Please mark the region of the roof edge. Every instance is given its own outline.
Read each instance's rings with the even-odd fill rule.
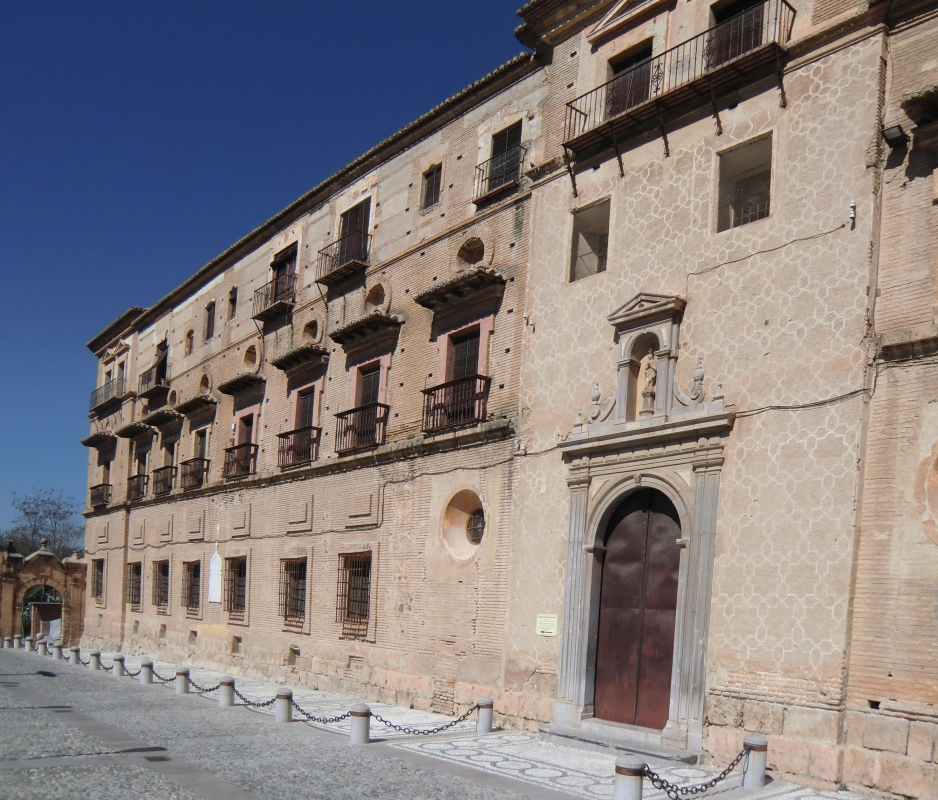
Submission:
[[[86,345],[89,350],[96,355],[104,347],[123,331],[129,327],[147,311],[146,308],[134,306],[130,308],[121,315],[88,341]]]

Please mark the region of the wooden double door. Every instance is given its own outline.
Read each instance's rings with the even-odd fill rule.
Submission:
[[[657,729],[665,728],[668,718],[676,615],[680,553],[677,541],[681,534],[678,515],[672,503],[661,493],[654,490],[641,490],[627,498],[612,516],[607,529],[601,587],[594,706],[595,718]]]

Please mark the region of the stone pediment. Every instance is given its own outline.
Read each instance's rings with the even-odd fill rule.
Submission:
[[[663,318],[672,317],[682,313],[686,305],[686,301],[682,297],[649,293],[639,293],[607,317],[608,321],[619,331],[637,328]]]
[[[674,4],[674,0],[619,0],[606,14],[587,36],[587,41],[593,44],[605,38],[619,34],[625,28],[634,23],[637,18],[655,10]]]

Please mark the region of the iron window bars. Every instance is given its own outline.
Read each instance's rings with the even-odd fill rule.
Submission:
[[[565,123],[564,143],[576,151],[582,146],[574,140],[606,125],[611,121],[648,103],[651,109],[635,123],[657,116],[656,106],[650,103],[683,88],[685,92],[668,99],[667,108],[693,96],[706,95],[709,83],[717,70],[768,44],[785,45],[791,32],[795,11],[785,0],[766,0],[761,3],[656,56],[634,65],[599,87],[567,103]],[[702,91],[695,90],[690,85],[702,79]]]
[[[174,485],[177,468],[174,466],[166,466],[153,471],[153,491],[154,495],[163,495],[172,491]]]
[[[372,552],[368,551],[356,553],[339,555],[338,563],[336,621],[342,624],[342,637],[347,638],[363,639],[367,637],[369,620],[371,579]]]
[[[294,305],[296,297],[296,274],[288,272],[279,275],[259,289],[255,291],[253,301],[253,314],[255,318],[271,315]]]
[[[472,545],[479,545],[483,539],[485,527],[485,518],[483,509],[477,509],[468,517],[466,528],[467,538]]]
[[[280,611],[285,625],[293,627],[301,627],[305,620],[306,603],[307,563],[306,559],[281,560],[280,591]]]
[[[289,432],[278,434],[278,466],[284,469],[312,462],[317,460],[321,433],[321,428],[313,426],[306,426]]]
[[[103,600],[104,592],[104,574],[105,564],[104,559],[96,559],[92,561],[92,574],[91,578],[92,590],[92,595],[95,600],[99,601]]]
[[[132,502],[144,498],[147,493],[149,481],[149,476],[146,474],[138,474],[128,478],[127,487],[127,500]]]
[[[189,562],[184,564],[184,576],[182,588],[182,605],[190,614],[199,612],[200,606],[201,576],[201,561]]]
[[[153,571],[152,601],[159,614],[168,614],[169,596],[170,561],[164,560],[153,563]]]
[[[206,480],[210,464],[209,460],[202,458],[194,458],[181,463],[180,482],[183,489],[191,489],[201,487]]]
[[[92,507],[105,506],[109,504],[111,496],[112,485],[107,483],[90,486],[90,502]]]
[[[516,145],[476,166],[475,182],[473,196],[473,202],[477,204],[503,191],[507,191],[520,185],[523,162],[527,148],[522,145]]]
[[[425,432],[431,433],[473,424],[485,421],[487,414],[487,399],[491,378],[480,375],[471,375],[466,377],[446,382],[435,387],[424,389],[423,428]]]
[[[247,559],[243,557],[226,559],[225,566],[225,578],[224,607],[231,619],[243,620],[246,609],[247,583]]]
[[[336,451],[341,454],[378,446],[384,443],[389,406],[381,403],[371,403],[337,414]]]
[[[92,410],[108,402],[124,395],[125,391],[125,377],[118,377],[109,381],[93,391],[91,394],[90,407]]]
[[[256,460],[258,449],[258,445],[250,443],[245,443],[224,449],[225,457],[223,472],[223,477],[227,479],[247,476],[256,473]]]
[[[125,586],[125,603],[131,606],[131,610],[136,611],[140,611],[141,606],[142,586],[142,562],[127,563],[126,581]]]

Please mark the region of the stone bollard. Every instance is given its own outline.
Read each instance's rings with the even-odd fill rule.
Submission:
[[[355,704],[350,711],[350,734],[349,738],[350,744],[357,745],[370,744],[370,720],[371,714],[370,707],[366,704]]]
[[[62,642],[55,642],[52,646],[52,656],[53,660],[63,660],[62,647]]]
[[[38,651],[40,655],[47,656],[51,655],[51,652],[49,651],[48,640],[42,638],[38,643]]]
[[[478,710],[477,725],[477,734],[486,734],[492,732],[493,716],[493,708],[494,704],[492,699],[488,697],[482,697],[477,700],[476,706]]]
[[[18,634],[13,636],[13,649],[22,649],[23,645],[22,636]]]
[[[89,669],[94,671],[101,670],[100,651],[94,650],[89,653]]]
[[[151,685],[153,682],[153,662],[150,660],[143,660],[141,663],[139,679],[141,685]]]
[[[293,693],[291,689],[283,687],[277,689],[275,705],[275,721],[278,723],[287,723],[292,722],[292,707]]]
[[[13,645],[13,641],[11,637],[4,637],[3,642],[3,646],[2,644],[3,649],[12,649]]]
[[[175,686],[176,694],[180,695],[189,693],[189,678],[190,672],[188,668],[182,667],[176,670]]]
[[[80,665],[80,649],[78,646],[74,646],[69,649],[69,663],[76,666]]]
[[[35,650],[33,637],[30,636],[25,638],[24,643],[25,648],[27,652],[32,652]]]
[[[645,765],[642,758],[632,755],[623,755],[616,758],[613,800],[641,800],[643,788],[643,778]]]
[[[234,706],[234,693],[235,679],[231,676],[223,676],[219,681],[220,686],[219,690],[219,707],[225,708]]]
[[[762,788],[765,784],[765,772],[766,768],[768,739],[763,734],[751,733],[744,736],[743,745],[747,752],[743,760],[743,768],[742,787],[747,788]]]
[[[127,674],[124,663],[125,659],[125,656],[119,654],[114,656],[112,660],[113,664],[113,671],[112,673],[114,677],[122,677]]]

